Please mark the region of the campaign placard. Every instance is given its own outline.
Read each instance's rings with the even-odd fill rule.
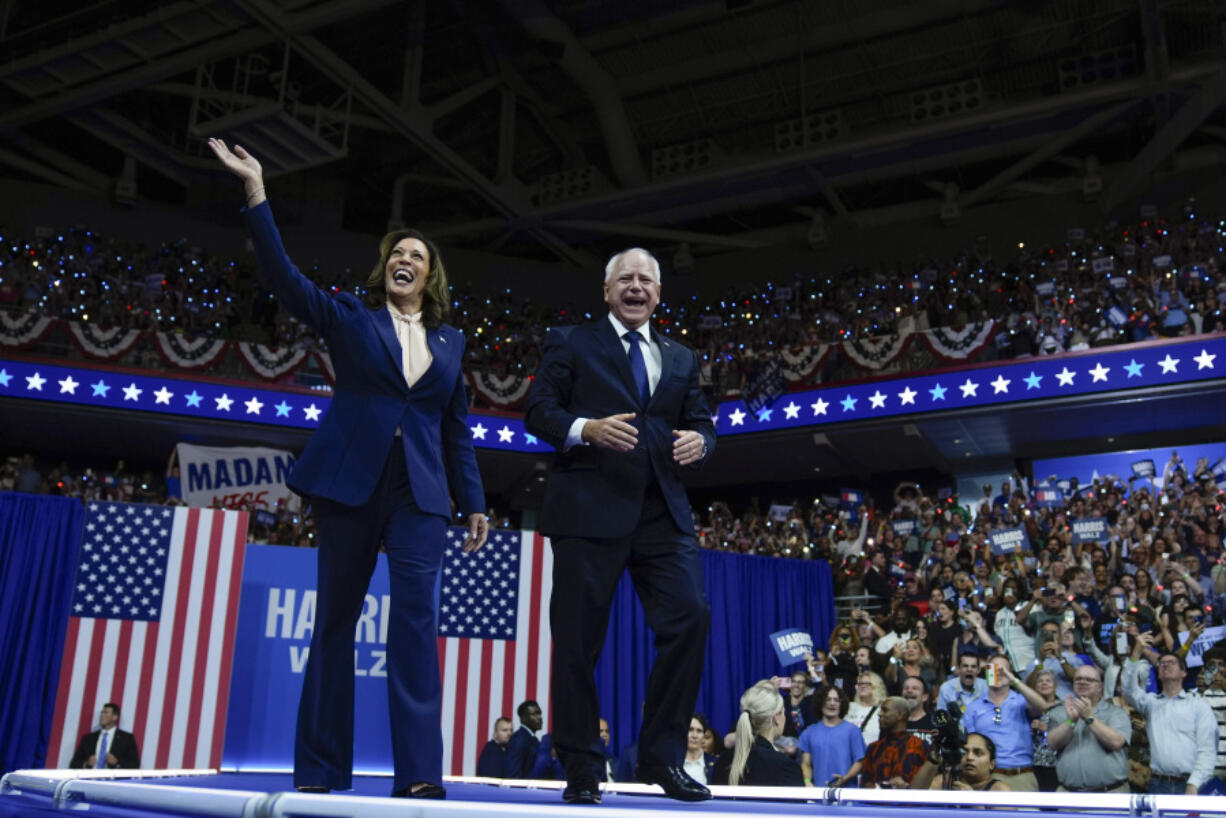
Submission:
[[[912,535],[916,528],[917,521],[913,518],[906,518],[891,521],[891,526],[895,534],[900,537],[908,537]]]
[[[1073,543],[1078,544],[1088,542],[1105,542],[1109,539],[1108,530],[1108,521],[1103,517],[1090,517],[1071,521]]]
[[[1030,544],[1027,533],[1022,526],[992,530],[989,534],[989,541],[993,553],[1000,555],[1011,554],[1020,551],[1030,551]]]
[[[1204,662],[1203,654],[1207,650],[1226,637],[1226,625],[1206,628],[1201,635],[1191,645],[1186,656],[1186,663],[1188,667],[1198,667],[1203,666]],[[1191,633],[1184,631],[1179,634],[1180,642],[1185,644]]]
[[[1035,488],[1033,495],[1035,504],[1041,507],[1050,508],[1061,507],[1064,503],[1064,493],[1059,487],[1053,486],[1045,486]]]
[[[790,628],[770,634],[770,640],[781,665],[785,667],[803,661],[805,654],[812,654],[814,649],[812,636],[808,633],[797,628]]]

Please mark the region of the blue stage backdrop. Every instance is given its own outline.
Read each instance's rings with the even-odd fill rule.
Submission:
[[[249,546],[246,557],[223,766],[238,769],[289,769],[292,765],[292,741],[302,670],[313,622],[315,551],[283,547]],[[729,727],[742,691],[756,680],[781,672],[768,635],[791,626],[809,631],[823,645],[834,621],[832,577],[828,564],[705,552],[701,554],[713,616],[698,709],[709,713],[719,730]],[[651,636],[628,578],[623,581],[616,596],[606,647],[596,676],[604,715],[610,721],[615,752],[635,739],[653,651]],[[356,700],[355,725],[355,769],[369,772],[390,771],[390,743],[383,661],[386,638],[384,613],[389,600],[386,564],[381,555],[368,595],[355,646]],[[530,692],[533,674],[511,673],[516,695],[502,698],[500,691],[476,691],[467,680],[489,669],[494,673],[513,643],[502,643],[480,655],[475,644],[456,661],[444,661],[445,703],[474,714],[480,697],[518,701],[521,696],[538,698],[548,714],[548,672],[536,673],[535,693]],[[547,621],[548,592],[532,596],[534,572],[526,565],[522,571],[520,617],[526,623],[532,621],[531,599],[537,599],[536,615]],[[513,547],[522,547],[522,561],[548,568],[539,540],[529,533],[506,532]],[[445,770],[471,772],[480,742],[464,740],[463,764],[455,766],[457,737],[448,736]],[[491,707],[487,724],[467,721],[482,743],[499,712]],[[519,656],[536,648],[522,637],[513,644]]]
[[[780,666],[769,637],[772,632],[795,627],[810,633],[818,645],[824,647],[835,622],[832,570],[826,561],[800,561],[704,551],[700,553],[713,617],[697,710],[707,715],[720,735],[732,728],[742,692],[757,681],[789,670]],[[596,671],[602,715],[610,721],[615,754],[637,738],[648,675],[654,652],[651,636],[628,575],[622,579],[615,598],[606,645]]]
[[[0,706],[0,773],[20,768],[41,767],[47,760],[60,666],[81,538],[83,507],[76,499],[0,491]]]

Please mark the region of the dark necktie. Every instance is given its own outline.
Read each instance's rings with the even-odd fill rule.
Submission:
[[[645,406],[648,402],[650,397],[650,386],[644,357],[641,345],[644,339],[637,331],[629,331],[623,337],[629,344],[629,355],[630,368],[638,390],[641,403]]]

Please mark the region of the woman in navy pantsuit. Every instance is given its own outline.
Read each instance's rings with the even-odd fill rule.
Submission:
[[[290,474],[289,486],[312,502],[318,534],[318,582],[315,626],[300,699],[295,746],[294,784],[302,791],[320,792],[351,787],[353,750],[354,632],[381,543],[386,546],[391,584],[391,610],[387,650],[388,689],[394,765],[393,796],[445,798],[442,785],[441,686],[437,658],[434,586],[442,558],[452,496],[469,521],[464,551],[480,549],[487,537],[483,490],[467,421],[467,404],[461,369],[465,338],[443,321],[450,304],[445,272],[437,249],[416,231],[398,230],[382,238],[379,261],[367,282],[366,304],[348,293],[326,294],[299,272],[286,255],[265,197],[260,163],[237,144],[232,152],[221,140],[208,143],[225,167],[243,180],[247,197],[246,217],[263,280],[292,314],[312,327],[327,341],[337,376],[332,404]]]

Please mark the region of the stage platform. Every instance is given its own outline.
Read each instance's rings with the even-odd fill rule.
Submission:
[[[840,789],[713,787],[714,799],[693,805],[665,799],[657,787],[633,784],[606,784],[602,806],[572,806],[561,803],[561,782],[447,778],[448,800],[424,801],[389,798],[391,778],[380,776],[355,777],[352,791],[322,795],[298,794],[288,773],[189,771],[69,771],[27,770],[6,774],[0,782],[0,816],[62,815],[68,811],[107,818],[160,818],[164,816],[202,816],[244,818],[367,818],[399,817],[452,818],[601,815],[607,818],[676,818],[679,813],[697,816],[748,815],[837,815],[865,818],[936,818],[952,809],[977,808],[976,816],[1017,815],[1018,811],[1060,812],[1077,816],[1156,816],[1226,815],[1226,798],[1194,796],[998,793]]]

